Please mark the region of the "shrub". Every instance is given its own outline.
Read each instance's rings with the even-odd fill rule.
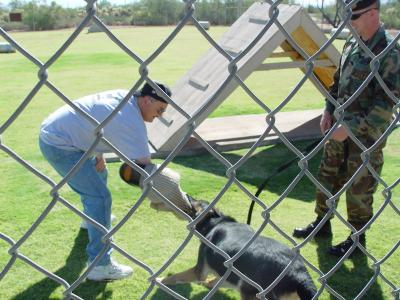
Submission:
[[[111,5],[109,1],[105,0],[99,0],[97,7],[97,14],[100,19],[108,25],[167,25],[176,24],[181,18],[186,4],[181,0],[140,0],[128,5]],[[76,26],[85,15],[85,8],[63,8],[54,1],[47,5],[45,1],[26,2],[19,0],[12,0],[8,6],[13,10],[17,9],[23,11],[23,24],[13,23],[9,23],[8,18],[8,10],[0,4],[0,26],[6,30],[22,29],[39,30],[46,30],[57,29]],[[254,3],[254,0],[199,0],[194,3],[195,7],[195,17],[199,20],[206,20],[215,25],[231,25],[248,7]],[[400,29],[400,4],[399,0],[390,0],[382,4],[381,17],[387,28],[395,28]],[[336,11],[336,5],[324,5],[324,11],[327,16],[334,18]],[[314,5],[310,4],[307,9],[309,13],[317,13],[321,11]],[[293,4],[295,0],[284,0],[283,3]]]

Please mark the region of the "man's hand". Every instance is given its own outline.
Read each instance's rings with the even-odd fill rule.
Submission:
[[[96,171],[99,172],[103,172],[101,171],[105,170],[106,166],[106,162],[102,154],[100,154],[96,156]]]
[[[321,115],[320,125],[320,129],[323,135],[331,128],[333,119],[332,118],[331,114],[327,111],[325,110],[323,113],[322,117]]]
[[[341,142],[345,141],[348,137],[347,131],[343,125],[339,125],[338,127],[333,133],[331,137],[332,139],[336,141]]]

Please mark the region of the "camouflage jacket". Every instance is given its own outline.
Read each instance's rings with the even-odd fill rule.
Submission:
[[[344,120],[356,137],[370,146],[380,137],[387,128],[392,120],[394,102],[383,89],[375,76],[358,96],[346,109],[344,115]],[[339,104],[345,103],[357,90],[366,79],[371,72],[370,63],[372,59],[362,48],[358,43],[355,38],[351,37],[345,43],[340,62],[340,65],[334,76],[334,82],[330,88],[330,93]],[[387,54],[380,59],[379,74],[391,92],[398,98],[400,94],[400,45],[396,43]],[[381,26],[377,32],[370,40],[365,43],[374,55],[379,55],[389,44],[393,39],[391,35]],[[326,100],[326,110],[333,114],[335,107],[329,100]]]

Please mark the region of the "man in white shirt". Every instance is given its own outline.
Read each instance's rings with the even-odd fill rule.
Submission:
[[[152,122],[156,117],[160,117],[167,107],[166,97],[158,94],[147,82],[139,92],[134,95],[107,124],[104,128],[104,137],[130,159],[141,165],[150,164],[150,153],[145,122]],[[91,123],[87,118],[70,106],[65,105],[50,115],[42,124],[40,132],[39,145],[44,156],[60,175],[64,177],[80,159],[95,141],[97,137],[95,130],[96,124]],[[110,192],[107,186],[107,173],[106,164],[103,154],[112,150],[103,141],[95,146],[92,158],[86,160],[80,168],[68,182],[69,186],[79,194],[86,214],[107,229],[111,228],[111,208],[112,200]],[[74,104],[100,123],[110,115],[128,92],[124,90],[114,90],[84,97],[74,101]],[[87,279],[98,281],[122,279],[132,274],[132,268],[119,264],[111,259],[111,248],[109,248],[96,265],[88,274]],[[103,233],[94,226],[88,222],[89,243],[87,247],[88,262],[91,263],[106,245],[101,240]],[[165,84],[156,83],[165,94],[171,97],[171,91]]]

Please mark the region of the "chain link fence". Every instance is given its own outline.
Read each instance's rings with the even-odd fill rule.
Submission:
[[[384,202],[369,222],[368,227],[378,218],[384,209],[390,206],[399,218],[400,210],[393,196],[393,192],[400,182],[400,177],[393,183],[385,182],[373,169],[369,160],[370,154],[392,133],[399,121],[400,100],[386,86],[378,72],[379,62],[400,38],[399,33],[390,45],[378,57],[372,53],[349,25],[351,13],[347,5],[343,21],[337,31],[320,50],[310,57],[296,43],[278,20],[280,1],[265,1],[270,5],[269,20],[253,41],[238,55],[234,57],[228,53],[208,34],[194,17],[196,0],[184,0],[185,9],[183,17],[170,34],[149,57],[143,60],[115,36],[96,14],[96,1],[87,0],[86,14],[79,25],[60,48],[44,63],[39,60],[0,27],[0,35],[28,60],[37,66],[39,80],[15,111],[0,127],[0,134],[4,134],[28,106],[33,98],[42,88],[46,87],[67,104],[96,126],[96,139],[77,165],[60,182],[55,182],[22,158],[0,138],[0,148],[4,153],[48,185],[51,190],[50,194],[52,198],[49,204],[29,229],[18,241],[0,231],[0,239],[8,245],[9,259],[0,273],[0,281],[10,272],[18,261],[26,262],[26,267],[37,270],[64,288],[64,296],[69,299],[82,299],[75,292],[85,279],[88,273],[110,246],[148,274],[149,285],[141,298],[146,299],[156,287],[161,289],[176,299],[185,299],[182,295],[159,282],[157,278],[168,268],[181,253],[192,239],[197,238],[225,258],[226,273],[203,299],[211,299],[227,277],[233,272],[259,291],[257,297],[263,300],[285,274],[290,270],[290,264],[274,283],[267,287],[261,287],[235,267],[234,263],[268,224],[291,244],[299,257],[305,262],[308,267],[319,275],[320,287],[315,298],[319,297],[323,291],[327,291],[333,298],[342,299],[344,298],[328,284],[328,280],[341,266],[347,255],[341,259],[337,263],[328,273],[324,273],[302,256],[301,250],[314,236],[310,236],[299,244],[270,219],[271,213],[287,196],[304,176],[306,177],[329,198],[327,202],[330,209],[326,219],[333,214],[350,229],[354,229],[335,208],[335,201],[348,189],[359,173],[361,168],[354,174],[339,193],[333,195],[321,185],[309,170],[308,163],[322,148],[333,132],[340,124],[346,126],[344,120],[344,112],[363,90],[373,78],[377,79],[394,104],[394,120],[381,138],[372,147],[366,148],[350,131],[350,138],[363,150],[362,157],[363,163],[383,187]],[[88,217],[66,199],[60,196],[59,191],[81,166],[84,161],[91,157],[93,148],[100,142],[104,142],[126,163],[134,163],[103,137],[103,129],[113,118],[141,85],[146,81],[154,85],[149,73],[148,67],[165,49],[188,23],[192,23],[214,48],[229,61],[229,75],[211,99],[193,115],[187,113],[175,103],[173,97],[168,99],[169,104],[187,119],[188,128],[185,136],[163,162],[158,171],[147,178],[144,182],[145,187],[140,197],[114,229],[108,230]],[[113,241],[113,237],[135,213],[145,200],[147,194],[153,189],[152,179],[164,169],[179,153],[191,136],[195,136],[210,154],[223,164],[228,180],[204,213],[195,219],[191,219],[164,197],[173,209],[187,219],[187,237],[160,269],[155,270],[133,256]],[[325,95],[335,107],[336,122],[332,129],[312,151],[305,155],[279,131],[275,124],[276,114],[294,97],[306,80],[313,76],[314,63],[345,26],[349,27],[359,43],[372,59],[370,74],[356,93],[342,106],[321,85],[319,90],[325,90]],[[94,23],[108,36],[109,40],[121,49],[140,65],[140,78],[114,112],[104,122],[99,123],[77,107],[66,95],[51,82],[47,71],[74,42],[77,37],[90,22]],[[51,272],[19,251],[22,246],[33,234],[57,204],[61,204],[83,219],[91,223],[104,233],[104,248],[95,261],[75,282],[71,283]],[[236,81],[254,101],[254,105],[259,105],[266,113],[265,131],[243,157],[233,164],[209,145],[196,131],[197,125],[196,120],[213,102],[230,81]],[[272,110],[257,97],[237,74],[237,64],[273,25],[277,25],[290,44],[306,60],[304,76],[281,104]],[[233,184],[262,208],[264,221],[252,237],[233,258],[229,256],[203,237],[195,228],[205,214],[215,206],[226,192]],[[237,178],[236,173],[259,147],[261,142],[271,132],[277,134],[284,145],[298,157],[299,173],[277,200],[270,206],[252,194]],[[361,299],[378,277],[390,287],[394,298],[399,299],[400,290],[397,282],[392,282],[380,271],[380,267],[393,255],[398,252],[399,240],[383,258],[378,259],[363,248],[362,250],[371,261],[375,273],[356,298]],[[355,239],[355,247],[359,245],[357,237],[362,233],[353,230]]]

